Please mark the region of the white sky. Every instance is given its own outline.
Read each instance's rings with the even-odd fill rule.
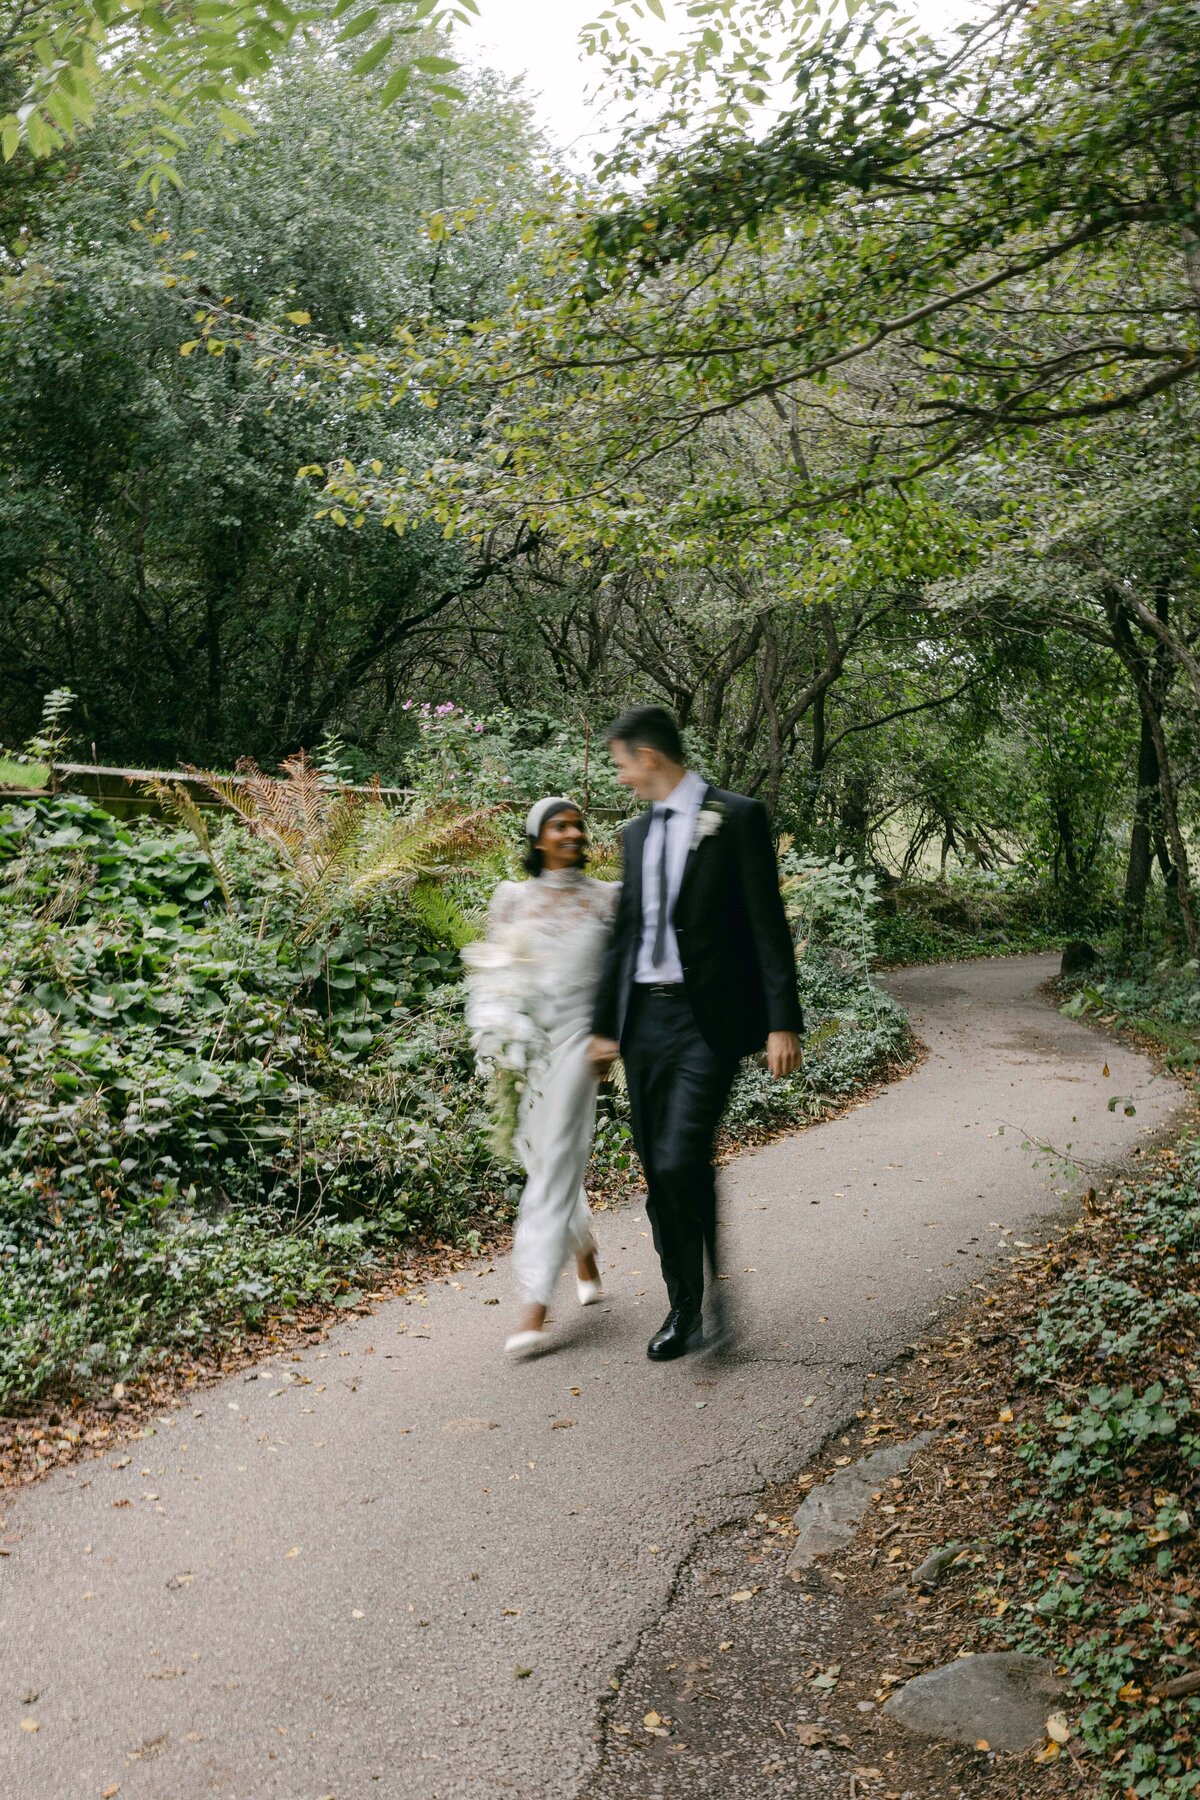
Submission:
[[[574,145],[584,154],[603,132],[601,109],[588,106],[583,95],[596,78],[586,59],[580,57],[578,35],[582,26],[602,13],[609,0],[477,0],[481,17],[459,35],[463,53],[511,75],[525,74],[543,125],[560,146]],[[967,13],[969,0],[914,0],[911,9],[926,30],[936,31]],[[680,0],[664,0],[668,27],[655,26],[655,36],[664,43],[670,41],[672,16],[681,21],[686,17]],[[644,31],[654,21],[630,19],[633,26]]]

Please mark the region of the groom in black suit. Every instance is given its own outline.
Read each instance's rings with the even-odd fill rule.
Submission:
[[[593,1059],[603,1071],[619,1052],[625,1058],[634,1137],[648,1185],[647,1208],[671,1309],[647,1348],[652,1360],[674,1359],[700,1341],[706,1253],[714,1281],[717,1270],[715,1179],[711,1163],[713,1140],[739,1059],[765,1047],[771,1074],[782,1077],[800,1066],[802,1018],[796,987],[794,949],[783,906],[767,815],[760,802],[712,787],[686,765],[677,723],[663,707],[638,707],[619,717],[606,734],[621,783],[651,804],[623,833],[624,883],[599,987],[593,1023]]]

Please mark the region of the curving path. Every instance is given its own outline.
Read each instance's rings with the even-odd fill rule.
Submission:
[[[0,1542],[0,1794],[23,1800],[267,1800],[448,1800],[458,1796],[552,1800],[573,1795],[590,1767],[596,1699],[669,1594],[675,1570],[700,1531],[743,1512],[761,1485],[800,1466],[857,1399],[861,1383],[1004,1253],[1007,1239],[1057,1211],[1070,1178],[1021,1146],[1044,1139],[1111,1167],[1172,1118],[1181,1096],[1139,1056],[1048,1010],[1034,991],[1054,970],[1053,958],[1024,958],[906,971],[888,978],[931,1052],[916,1073],[832,1123],[740,1158],[726,1173],[727,1264],[744,1327],[736,1360],[649,1365],[643,1344],[665,1309],[643,1212],[635,1204],[600,1219],[602,1260],[612,1304],[580,1313],[563,1287],[559,1353],[511,1371],[498,1354],[512,1296],[504,1264],[480,1268],[334,1330],[327,1340],[222,1383],[160,1421],[155,1435],[49,1479],[10,1504]],[[1111,1095],[1134,1098],[1136,1117],[1106,1107]]]

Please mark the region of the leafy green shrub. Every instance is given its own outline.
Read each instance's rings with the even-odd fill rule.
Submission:
[[[978,875],[939,882],[910,883],[892,889],[886,897],[876,923],[878,959],[885,965],[930,962],[1061,948],[1064,928],[1054,920],[1054,895],[1017,878],[1010,881]]]
[[[1200,1305],[1200,1145],[1192,1144],[1168,1170],[1129,1189],[1104,1227],[1103,1251],[1068,1264],[1021,1346],[1016,1368],[1038,1403],[1021,1427],[1019,1496],[1003,1538],[1027,1564],[1016,1578],[1021,1601],[993,1625],[1007,1643],[1048,1655],[1067,1671],[1080,1701],[1079,1741],[1097,1763],[1097,1793],[1146,1800],[1181,1800],[1199,1787],[1191,1747],[1200,1718],[1200,1698],[1155,1694],[1169,1676],[1189,1668],[1182,1634],[1195,1590],[1195,1497],[1200,1488],[1200,1383],[1192,1356]],[[1182,1621],[1165,1604],[1174,1595],[1185,1605]]]
[[[1081,981],[1062,1009],[1070,1017],[1102,1016],[1151,1037],[1167,1051],[1168,1066],[1187,1070],[1200,1066],[1200,964],[1193,958],[1181,964],[1143,957],[1137,967],[1126,973]]]
[[[864,974],[874,962],[877,954],[876,923],[879,896],[875,872],[859,868],[852,861],[823,858],[789,849],[780,858],[781,882],[788,916],[799,939],[818,948],[835,949],[851,959]]]

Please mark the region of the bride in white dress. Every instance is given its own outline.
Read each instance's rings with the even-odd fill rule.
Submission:
[[[463,952],[469,970],[467,1016],[479,1061],[515,1072],[522,1089],[513,1143],[528,1178],[520,1201],[512,1255],[524,1305],[518,1328],[506,1341],[507,1352],[523,1357],[546,1346],[548,1308],[557,1279],[569,1256],[575,1258],[578,1300],[585,1306],[603,1297],[584,1179],[593,1140],[598,1080],[589,1054],[593,1001],[619,892],[618,884],[595,881],[584,873],[587,829],[578,805],[563,795],[539,800],[526,820],[528,882],[501,882],[493,896],[485,940]]]

